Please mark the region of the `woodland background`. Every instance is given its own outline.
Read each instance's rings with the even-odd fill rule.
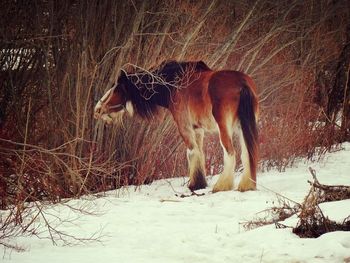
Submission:
[[[148,183],[156,179],[177,176],[185,176],[187,172],[184,146],[170,116],[148,122],[136,118],[124,120],[124,128],[108,127],[93,118],[93,109],[96,102],[115,81],[121,68],[131,70],[136,66],[144,68],[154,67],[165,60],[204,60],[211,68],[240,70],[252,76],[257,84],[261,106],[259,123],[260,137],[260,172],[272,168],[282,170],[300,157],[316,160],[338,143],[349,140],[350,114],[349,76],[350,64],[350,2],[346,0],[283,0],[279,1],[259,0],[206,1],[178,0],[131,1],[2,0],[0,6],[0,210],[15,206],[15,221],[20,221],[26,202],[42,200],[57,202],[66,197],[78,197],[83,194],[105,191],[127,185]],[[210,134],[206,139],[207,168],[209,176],[221,171],[222,153],[216,136]]]

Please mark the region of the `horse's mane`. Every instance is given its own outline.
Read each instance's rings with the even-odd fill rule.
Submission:
[[[171,80],[169,81],[174,81],[176,77],[181,77],[186,71],[191,70],[196,71],[194,72],[211,70],[203,61],[185,62],[180,62],[172,60],[173,61],[163,61],[157,69],[153,70],[156,74],[161,75],[165,75],[167,79]]]
[[[132,73],[126,73],[122,72],[121,76],[118,79],[118,84],[124,83],[127,99],[131,101],[137,113],[142,117],[150,117],[157,112],[158,106],[168,107],[171,100],[172,93],[178,86],[179,82],[186,72],[196,72],[207,71],[211,69],[202,61],[188,62],[164,61],[160,66],[149,71],[139,71]]]

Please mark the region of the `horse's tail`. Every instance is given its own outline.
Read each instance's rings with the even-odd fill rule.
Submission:
[[[240,92],[240,97],[238,111],[238,115],[240,122],[243,137],[246,147],[249,158],[250,175],[252,180],[254,181],[254,185],[256,185],[256,177],[258,157],[258,132],[256,120],[258,112],[258,100],[257,96],[255,92],[255,87],[254,83],[249,81],[249,84],[247,83],[243,86]]]

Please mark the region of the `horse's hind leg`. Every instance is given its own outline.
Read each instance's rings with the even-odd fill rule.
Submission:
[[[215,185],[214,184],[213,192],[224,191],[232,190],[234,186],[234,172],[236,163],[235,152],[233,145],[232,137],[233,133],[232,128],[231,129],[224,124],[219,124],[220,136],[220,140],[224,153],[224,169]]]
[[[241,151],[241,158],[243,169],[243,174],[239,183],[238,188],[239,191],[244,192],[242,191],[255,190],[256,188],[256,178],[251,178],[250,165],[249,156],[248,152],[242,131],[242,129],[239,129],[239,133],[238,134],[240,139]]]

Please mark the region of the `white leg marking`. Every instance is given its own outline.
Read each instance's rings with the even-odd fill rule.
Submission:
[[[194,150],[195,149],[189,150],[191,149],[187,149],[186,153],[187,155],[187,159],[190,161],[192,154],[193,156]]]
[[[189,149],[187,149],[187,156],[189,168],[190,177],[192,177],[195,170],[200,164],[200,152],[196,149],[195,148],[191,150]]]
[[[236,164],[236,158],[235,154],[231,155],[227,151],[220,141],[222,147],[224,152],[224,167],[223,171],[220,175],[218,180],[214,186],[213,191],[214,193],[220,191],[228,191],[233,189],[234,187],[234,172]]]
[[[228,154],[228,153],[224,147],[223,146],[224,152],[224,167],[223,174],[228,175],[228,176],[233,175],[235,169],[236,161],[235,155],[232,155]]]
[[[224,154],[224,167],[223,171],[220,175],[220,176],[213,189],[213,192],[224,191],[232,190],[234,187],[234,173],[236,164],[236,160],[235,151],[233,151],[233,154],[229,154],[223,144],[220,137],[220,143],[222,147]],[[234,128],[234,123],[232,117],[226,119],[226,131],[231,138],[232,139]]]
[[[214,187],[213,190],[214,193],[220,191],[228,191],[233,189],[234,185],[234,171],[236,163],[236,160],[235,155],[229,155],[224,147],[223,146],[224,152],[224,169]]]

